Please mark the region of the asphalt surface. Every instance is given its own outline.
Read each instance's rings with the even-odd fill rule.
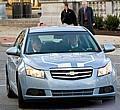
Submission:
[[[24,109],[22,109],[18,108],[18,105],[17,98],[11,99],[9,99],[6,95],[5,77],[5,67],[6,61],[7,55],[6,57],[5,50],[9,47],[6,47],[0,46],[0,110],[31,110],[37,109],[38,110],[42,109],[47,110],[78,110],[120,110],[120,51],[119,47],[115,52],[108,54],[108,55],[112,60],[118,72],[117,75],[117,83],[118,81],[117,88],[117,93],[116,102],[114,103],[111,102],[105,103],[102,104],[101,101],[88,101],[72,100],[66,100],[56,101],[56,100],[52,102],[51,101],[49,102],[33,103],[28,103]]]

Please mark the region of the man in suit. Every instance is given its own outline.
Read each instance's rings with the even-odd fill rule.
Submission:
[[[71,8],[70,10],[67,3],[64,3],[64,9],[61,13],[61,21],[63,25],[64,23],[70,25],[75,25],[76,26],[77,25],[77,21],[76,16],[73,10]]]
[[[88,5],[87,1],[83,0],[82,3],[82,8],[79,9],[78,15],[78,19],[79,25],[86,27],[90,32],[94,34],[93,25],[95,25],[95,21],[92,8],[90,7],[88,7]]]

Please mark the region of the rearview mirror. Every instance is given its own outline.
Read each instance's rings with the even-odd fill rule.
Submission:
[[[113,44],[109,43],[105,44],[104,43],[103,49],[105,53],[114,51],[115,50],[115,46]]]
[[[20,56],[20,50],[16,47],[11,47],[6,50],[6,54],[9,55]]]

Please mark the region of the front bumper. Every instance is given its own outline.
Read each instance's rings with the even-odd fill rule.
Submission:
[[[116,93],[116,80],[114,74],[109,74],[105,76],[99,77],[96,76],[96,74],[97,70],[94,70],[93,75],[89,78],[87,78],[79,80],[65,80],[53,79],[48,72],[47,76],[48,75],[46,79],[41,79],[28,76],[26,76],[20,75],[20,82],[22,90],[22,92],[24,100],[32,100],[51,99],[72,98],[89,99],[101,99],[114,97]],[[44,91],[45,94],[43,95],[28,95],[27,92],[29,89],[40,90]],[[53,95],[52,91],[68,91],[68,93],[71,92],[69,95],[62,95],[62,93],[59,95]],[[100,93],[100,88],[104,87],[113,87],[113,91],[112,89],[109,93],[109,91],[105,93]],[[86,94],[88,91],[84,94],[76,94],[72,93],[79,90],[82,91],[84,93],[84,90],[92,90],[92,93],[90,94]]]
[[[114,92],[112,93],[107,94],[95,95],[81,96],[65,96],[57,97],[53,96],[55,97],[51,96],[40,96],[42,97],[34,96],[29,96],[25,95],[24,98],[24,99],[26,102],[37,101],[44,101],[59,100],[69,100],[69,101],[74,99],[85,100],[97,100],[110,99],[114,99],[116,93]]]

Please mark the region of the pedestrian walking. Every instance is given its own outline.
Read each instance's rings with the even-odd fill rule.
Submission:
[[[61,21],[63,25],[64,23],[70,25],[75,25],[76,26],[77,25],[77,21],[76,16],[74,11],[68,7],[68,3],[64,3],[64,9],[61,13]]]
[[[88,5],[87,1],[83,0],[82,3],[82,8],[79,9],[78,15],[78,19],[79,25],[86,27],[91,33],[95,34],[93,28],[94,24],[95,26],[95,21],[92,8],[90,7],[88,7]]]
[[[46,26],[46,23],[45,25],[42,21],[41,23],[41,18],[43,14],[43,11],[41,7],[40,6],[38,14],[39,16],[39,22],[37,24],[38,28],[40,26]]]

